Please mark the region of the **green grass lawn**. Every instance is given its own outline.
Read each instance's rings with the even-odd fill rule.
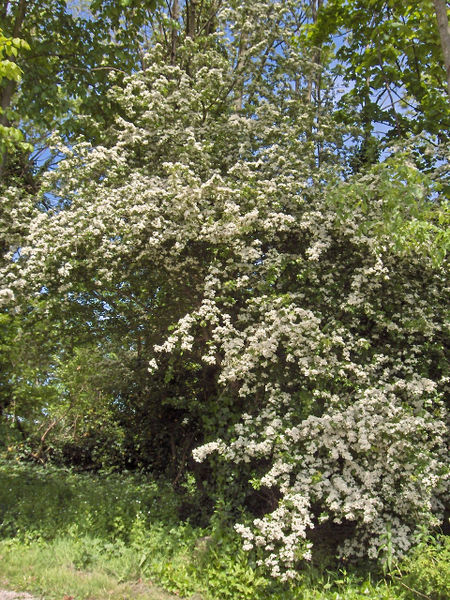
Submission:
[[[79,556],[77,543],[68,538],[61,538],[49,543],[35,541],[27,544],[4,541],[0,543],[0,588],[12,589],[22,591],[31,591],[38,595],[44,595],[46,599],[62,600],[64,598],[102,600],[175,600],[176,596],[166,593],[148,581],[143,582],[129,574],[129,581],[120,574],[121,564],[105,561],[88,569],[75,567]],[[115,571],[114,566],[119,566],[119,572]]]

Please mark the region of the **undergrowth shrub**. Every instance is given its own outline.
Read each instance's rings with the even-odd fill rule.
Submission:
[[[325,555],[300,569],[296,581],[284,582],[271,578],[259,563],[257,551],[243,551],[239,535],[228,526],[232,515],[224,502],[219,502],[208,527],[201,528],[179,519],[179,500],[168,483],[130,474],[102,476],[76,473],[59,468],[2,462],[0,468],[0,577],[6,568],[13,569],[12,565],[27,564],[38,572],[49,569],[43,580],[49,586],[59,570],[82,574],[103,574],[121,582],[149,579],[162,585],[166,590],[186,598],[194,597],[203,600],[342,600],[415,600],[419,597],[441,600],[449,596],[450,538],[445,536],[435,538],[423,537],[413,553],[400,563],[395,563],[391,572],[376,572],[368,562],[357,567],[337,561]]]
[[[450,537],[442,535],[435,538],[430,537],[418,544],[414,550],[401,564],[399,568],[400,577],[399,580],[402,584],[408,586],[411,598],[420,596],[429,598],[433,600],[445,600],[450,597]]]
[[[137,514],[147,522],[161,520],[169,524],[177,519],[178,500],[169,483],[162,481],[157,482],[132,473],[101,475],[81,474],[48,465],[44,467],[14,462],[0,462],[0,536],[17,536],[36,529],[46,538],[51,539],[60,534],[73,532],[74,526],[80,535],[89,535],[107,539],[128,541]]]

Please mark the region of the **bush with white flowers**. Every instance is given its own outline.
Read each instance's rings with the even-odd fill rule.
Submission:
[[[152,67],[132,75],[113,93],[123,112],[101,148],[84,143],[63,150],[66,157],[48,178],[45,189],[64,201],[53,211],[35,214],[21,243],[21,259],[3,272],[9,292],[19,300],[46,295],[49,309],[54,305],[68,319],[73,306],[107,292],[107,303],[122,298],[122,310],[132,311],[147,339],[150,383],[169,364],[190,364],[208,374],[208,398],[198,389],[183,401],[199,420],[203,411],[213,414],[226,401],[232,408],[230,420],[218,435],[205,427],[204,444],[194,449],[194,460],[203,461],[214,455],[229,463],[255,469],[248,487],[273,489],[280,501],[274,510],[250,524],[236,524],[246,549],[256,548],[274,577],[294,578],[298,562],[312,557],[311,531],[326,522],[349,525],[339,551],[344,556],[382,558],[387,534],[397,555],[407,551],[418,528],[440,523],[448,485],[445,413],[446,276],[445,262],[430,251],[439,236],[439,201],[428,202],[430,184],[404,156],[394,156],[365,174],[347,178],[340,159],[341,132],[327,112],[319,113],[291,84],[304,62],[291,44],[290,2],[252,2],[255,19],[245,23],[244,3],[225,3],[220,31],[208,48],[196,49],[192,39],[179,48],[190,69],[166,64],[157,46],[153,49]],[[232,62],[238,48],[232,33],[247,26],[249,53],[244,66]],[[409,225],[426,215],[430,226],[426,243],[414,238]],[[266,27],[254,27],[260,18]],[[141,301],[144,288],[148,304]]]

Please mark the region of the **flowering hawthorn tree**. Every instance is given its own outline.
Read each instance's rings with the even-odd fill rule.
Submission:
[[[203,424],[203,443],[193,451],[196,462],[215,456],[249,473],[249,487],[272,490],[276,502],[266,514],[250,523],[235,525],[247,549],[255,548],[274,577],[293,578],[299,561],[312,557],[311,531],[326,522],[349,525],[339,551],[348,556],[379,557],[388,534],[395,554],[409,549],[415,530],[441,522],[447,485],[445,409],[445,263],[440,253],[442,207],[427,200],[432,185],[405,155],[394,156],[365,174],[345,180],[338,147],[342,138],[330,115],[311,104],[292,82],[305,63],[292,41],[297,2],[227,2],[219,14],[218,31],[206,40],[180,39],[177,49],[178,64],[167,64],[161,46],[152,48],[152,66],[131,76],[112,93],[122,110],[103,147],[81,142],[64,150],[65,158],[43,188],[62,199],[54,211],[35,212],[21,245],[21,257],[5,269],[4,301],[28,302],[45,294],[47,311],[57,310],[66,320],[79,305],[107,310],[117,301],[141,328],[149,362],[149,394],[167,395],[169,378],[160,377],[179,368],[189,377],[195,372],[195,385],[169,401]],[[421,242],[416,231],[426,231]]]

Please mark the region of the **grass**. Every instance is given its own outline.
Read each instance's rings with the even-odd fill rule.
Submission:
[[[0,464],[0,586],[45,595],[45,599],[102,600],[167,600],[181,597],[195,600],[362,600],[418,600],[425,598],[440,600],[450,597],[450,539],[446,537],[424,539],[418,550],[385,576],[366,570],[318,565],[307,568],[293,587],[274,581],[255,565],[255,557],[242,551],[239,540],[231,530],[224,526],[217,514],[206,530],[178,519],[179,499],[165,481],[156,481],[130,474],[104,476],[82,475],[65,470],[9,462]]]
[[[139,577],[139,558],[133,550],[120,548],[116,555],[113,551],[103,552],[99,540],[84,538],[76,540],[65,537],[46,542],[38,539],[22,541],[16,539],[0,541],[0,582],[2,586],[44,595],[46,599],[60,600],[64,598],[99,600],[168,600],[177,598],[182,589],[186,598],[194,598],[198,600],[230,598],[238,600],[249,598],[292,598],[309,600],[330,599],[344,599],[351,600],[368,599],[391,600],[395,597],[391,586],[361,580],[341,572],[341,578],[318,581],[290,590],[284,586],[272,585],[261,577],[260,579],[239,560],[230,565],[230,557],[213,557],[213,564],[205,571],[196,575],[191,572],[192,561],[185,555],[180,555],[171,561],[159,556],[160,566],[153,571],[160,576],[165,585],[178,593],[174,596],[154,586],[148,576]]]
[[[63,538],[44,544],[35,542],[28,545],[4,542],[0,544],[0,586],[17,590],[29,591],[44,595],[46,599],[61,599],[132,600],[170,600],[176,598],[164,592],[149,582],[144,583],[137,580],[123,581],[121,576],[114,572],[114,567],[108,569],[95,567],[91,570],[76,568],[78,547],[71,539]]]

